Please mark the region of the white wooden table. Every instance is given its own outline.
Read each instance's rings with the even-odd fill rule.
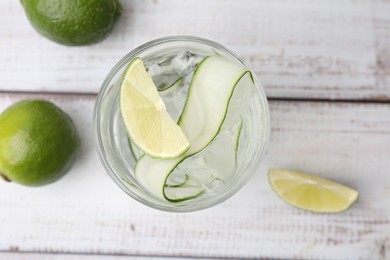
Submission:
[[[38,97],[51,100],[72,116],[82,138],[81,156],[72,169],[63,179],[51,185],[39,188],[29,188],[0,181],[0,259],[114,259],[126,256],[148,258],[161,257],[343,259],[390,259],[390,1],[382,0],[198,0],[122,0],[124,12],[112,34],[102,43],[86,47],[66,47],[50,42],[39,35],[30,27],[18,0],[1,0],[0,5],[0,111],[19,99]],[[158,37],[180,34],[201,36],[219,42],[238,53],[253,69],[264,85],[270,101],[272,131],[268,151],[263,163],[245,187],[229,200],[213,208],[188,214],[172,214],[148,208],[131,199],[117,187],[104,171],[97,154],[93,138],[92,113],[96,94],[109,70],[121,57],[140,44]],[[266,174],[269,167],[282,167],[315,173],[351,186],[360,191],[360,199],[351,209],[341,214],[329,215],[308,213],[288,206],[277,198],[268,185]]]

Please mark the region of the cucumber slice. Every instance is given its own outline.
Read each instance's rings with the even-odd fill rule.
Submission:
[[[184,178],[176,179],[172,180],[172,178],[168,178],[165,184],[165,187],[180,187],[187,183],[188,179],[189,181],[189,177],[186,173],[184,176]]]
[[[206,163],[212,172],[212,175],[222,181],[233,175],[236,169],[237,161],[238,142],[240,135],[241,129],[243,124],[241,119],[235,125],[228,129],[223,130],[219,133],[217,138],[213,141],[207,149],[207,151],[203,157]]]
[[[240,138],[242,130],[243,125],[243,121],[241,118],[238,126],[238,130],[236,132],[235,131],[233,136],[235,151],[235,159],[234,159],[236,166],[237,164],[237,155],[239,146]]]
[[[183,81],[183,80],[184,79],[180,78],[176,80],[172,85],[160,88],[158,88],[158,90],[160,93],[162,95],[171,93],[175,91],[182,85]]]
[[[197,183],[190,179],[189,175],[185,175],[185,178],[183,183],[178,183],[174,184],[169,180],[166,182],[164,190],[167,197],[169,197],[170,201],[173,202],[178,202],[195,198],[202,194],[204,192],[204,188],[198,185]]]
[[[165,193],[165,196],[169,198],[169,201],[174,202],[178,202],[187,200],[195,198],[201,195],[205,191],[203,187],[199,186],[187,186],[187,184],[185,184],[179,187],[167,187],[164,189]]]
[[[227,115],[233,93],[237,85],[244,87],[244,84],[238,84],[245,75],[249,75],[251,79],[251,73],[244,68],[219,57],[207,57],[199,64],[194,73],[187,97],[187,99],[178,123],[181,128],[190,142],[191,146],[184,154],[176,158],[170,159],[159,159],[153,158],[147,155],[143,155],[137,162],[135,169],[135,175],[140,184],[153,194],[159,198],[171,201],[179,201],[197,196],[202,193],[191,193],[182,194],[182,198],[176,196],[174,197],[164,188],[168,177],[175,167],[186,158],[203,150],[216,136],[219,133]],[[239,107],[240,95],[237,94],[233,106]],[[240,116],[233,115],[232,118]],[[241,89],[235,92],[240,93]]]
[[[136,147],[136,145],[132,142],[130,138],[128,138],[128,143],[132,154],[136,161],[137,160],[144,154],[144,153]]]

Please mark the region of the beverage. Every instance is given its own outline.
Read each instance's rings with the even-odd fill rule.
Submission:
[[[264,93],[260,85],[247,72],[237,84],[228,104],[227,112],[215,138],[211,140],[205,148],[197,150],[192,154],[175,164],[172,172],[168,174],[163,188],[165,198],[156,196],[135,174],[135,168],[143,153],[128,138],[119,107],[120,84],[125,70],[130,61],[136,57],[140,57],[158,89],[168,112],[176,122],[179,118],[187,101],[189,90],[195,70],[200,67],[200,63],[207,57],[216,57],[245,69],[245,65],[232,53],[218,44],[205,40],[193,37],[168,37],[145,44],[130,53],[116,65],[105,81],[98,97],[95,109],[95,120],[100,156],[108,172],[115,182],[130,196],[149,206],[168,211],[192,211],[212,206],[226,199],[232,195],[246,182],[257,167],[264,152],[268,136],[269,126],[269,119],[267,103]],[[214,111],[196,111],[197,115],[208,117]],[[145,165],[150,165],[155,159],[150,159]]]

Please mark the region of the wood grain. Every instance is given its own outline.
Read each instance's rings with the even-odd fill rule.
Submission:
[[[374,1],[373,10],[373,20],[374,26],[375,42],[377,66],[377,85],[379,89],[383,89],[387,94],[384,95],[389,97],[390,93],[390,6],[388,1]]]
[[[148,260],[167,259],[162,257],[161,258],[157,257],[131,256],[123,256],[103,255],[99,255],[77,254],[53,254],[49,253],[45,254],[39,253],[18,253],[0,253],[0,259],[11,260],[81,260],[79,259],[86,260],[122,260],[126,259],[137,260]],[[179,260],[186,259],[184,258],[174,258]]]
[[[390,32],[390,5],[389,1],[371,0],[307,0],[243,1],[227,0],[200,1],[180,0],[163,1],[155,0],[138,1],[134,0],[122,1],[124,11],[122,16],[110,37],[100,44],[86,47],[67,47],[55,44],[38,35],[29,24],[18,1],[0,1],[0,90],[82,92],[97,92],[105,76],[117,61],[128,52],[144,42],[163,36],[184,34],[200,36],[214,40],[230,48],[245,60],[256,73],[270,97],[390,100],[389,71],[390,57],[389,52]]]
[[[351,259],[385,259],[389,257],[390,247],[390,182],[388,177],[390,165],[390,106],[385,104],[334,103],[318,102],[270,102],[272,129],[268,151],[265,160],[246,186],[229,200],[213,208],[188,214],[173,214],[150,209],[131,199],[119,189],[107,175],[100,163],[94,146],[92,120],[94,96],[60,95],[34,95],[0,94],[0,111],[17,100],[30,97],[40,97],[50,99],[64,109],[74,120],[83,141],[81,156],[69,174],[54,184],[39,188],[29,188],[0,181],[0,252],[39,252],[95,254],[198,257],[260,258]],[[281,167],[310,172],[348,185],[360,190],[360,200],[349,210],[340,214],[312,214],[290,207],[278,199],[269,186],[265,172],[271,167]]]

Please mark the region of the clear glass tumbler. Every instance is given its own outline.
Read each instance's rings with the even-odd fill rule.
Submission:
[[[181,89],[162,97],[167,104],[168,111],[174,119],[178,118],[185,101],[189,83],[194,70],[199,62],[206,56],[219,56],[231,62],[247,68],[243,61],[231,51],[219,44],[202,38],[187,36],[175,36],[157,39],[147,43],[133,50],[118,62],[110,72],[103,83],[96,100],[94,115],[94,120],[98,150],[102,162],[109,175],[118,186],[131,197],[148,206],[161,210],[173,212],[185,212],[194,211],[210,207],[222,202],[230,197],[240,189],[249,179],[258,167],[267,145],[269,134],[269,113],[267,100],[262,87],[253,74],[255,89],[251,97],[250,102],[243,118],[243,125],[240,136],[235,168],[229,178],[223,182],[213,183],[206,187],[206,192],[195,198],[178,202],[171,202],[156,197],[138,183],[134,175],[134,170],[137,158],[136,154],[130,144],[120,115],[119,104],[120,83],[125,70],[130,62],[136,57],[141,58],[157,86],[163,88],[172,84],[179,78],[184,79],[184,85]],[[216,179],[210,178],[210,182]]]

